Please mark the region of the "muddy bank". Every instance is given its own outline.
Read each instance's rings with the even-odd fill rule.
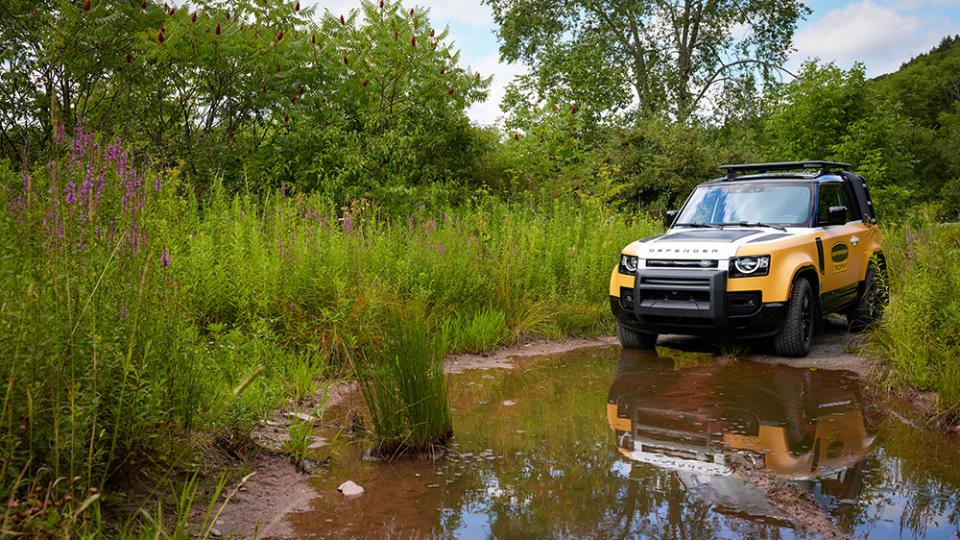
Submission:
[[[526,343],[499,348],[491,352],[482,354],[458,354],[449,356],[445,362],[445,373],[460,373],[465,370],[502,368],[509,369],[514,367],[513,359],[520,358],[564,353],[588,347],[610,345],[618,345],[616,336],[608,336],[594,339],[580,338],[569,338],[558,340],[538,340]]]

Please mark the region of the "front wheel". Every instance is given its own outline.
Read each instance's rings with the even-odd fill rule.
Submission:
[[[616,323],[618,337],[622,347],[628,349],[651,349],[655,347],[658,336],[656,333],[650,333],[640,332],[628,327],[618,320]]]
[[[812,341],[816,311],[816,307],[813,295],[813,289],[808,279],[800,277],[793,282],[792,294],[788,302],[786,319],[783,327],[774,338],[774,346],[778,355],[788,357],[804,357],[809,353]]]

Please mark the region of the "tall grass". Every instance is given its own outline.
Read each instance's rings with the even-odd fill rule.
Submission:
[[[390,321],[389,342],[378,357],[357,363],[355,369],[371,418],[373,430],[378,440],[376,454],[389,458],[407,449],[425,449],[436,444],[444,444],[452,433],[443,369],[444,359],[447,348],[447,333],[432,334],[425,313],[411,310],[407,319]]]
[[[608,276],[622,245],[657,229],[650,221],[608,215],[601,204],[568,200],[516,205],[483,198],[462,209],[421,209],[414,214],[392,215],[372,201],[355,200],[339,206],[324,198],[275,192],[262,196],[228,195],[218,185],[201,198],[183,188],[177,170],[146,174],[134,169],[120,141],[104,141],[79,129],[75,138],[59,141],[51,164],[22,175],[0,166],[0,231],[0,381],[4,386],[0,412],[0,499],[24,498],[16,480],[29,462],[28,473],[47,470],[52,478],[80,478],[56,485],[76,502],[142,457],[167,452],[184,429],[243,431],[290,396],[301,398],[311,387],[310,370],[354,366],[362,373],[368,363],[438,361],[437,348],[419,350],[396,325],[417,320],[413,335],[427,343],[441,332],[450,350],[483,350],[529,337],[610,331],[611,324],[606,301]],[[406,425],[415,440],[429,440],[418,432],[421,422],[413,416]],[[442,401],[432,378],[423,391]],[[411,412],[421,403],[412,394],[403,398]],[[446,419],[424,424],[443,431]]]
[[[940,412],[954,421],[960,413],[960,297],[957,293],[960,289],[960,226],[938,224],[927,215],[906,224],[884,230],[884,246],[889,270],[890,302],[881,325],[873,336],[893,377],[897,382],[925,391],[938,392]]]

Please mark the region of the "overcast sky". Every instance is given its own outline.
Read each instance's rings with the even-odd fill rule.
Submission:
[[[814,11],[799,27],[794,40],[796,50],[786,67],[794,72],[804,59],[816,57],[848,67],[858,60],[866,64],[868,77],[894,71],[906,60],[935,46],[944,36],[960,34],[960,0],[867,0],[851,1],[807,0],[807,5]],[[523,66],[500,63],[495,28],[490,9],[478,0],[405,0],[404,5],[429,7],[431,23],[438,28],[449,26],[451,38],[462,52],[461,62],[485,75],[494,74],[494,81],[487,101],[473,106],[468,112],[471,119],[478,124],[493,124],[501,113],[499,107],[504,88],[514,75],[523,71]],[[321,12],[325,8],[338,15],[360,5],[358,0],[316,0],[303,2],[318,5]]]

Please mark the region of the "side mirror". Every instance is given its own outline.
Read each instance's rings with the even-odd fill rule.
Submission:
[[[675,219],[679,212],[678,210],[669,210],[664,213],[663,222],[665,228],[669,228],[673,223]]]
[[[846,206],[832,206],[828,208],[827,217],[827,222],[823,225],[841,225],[847,223],[848,210]]]

